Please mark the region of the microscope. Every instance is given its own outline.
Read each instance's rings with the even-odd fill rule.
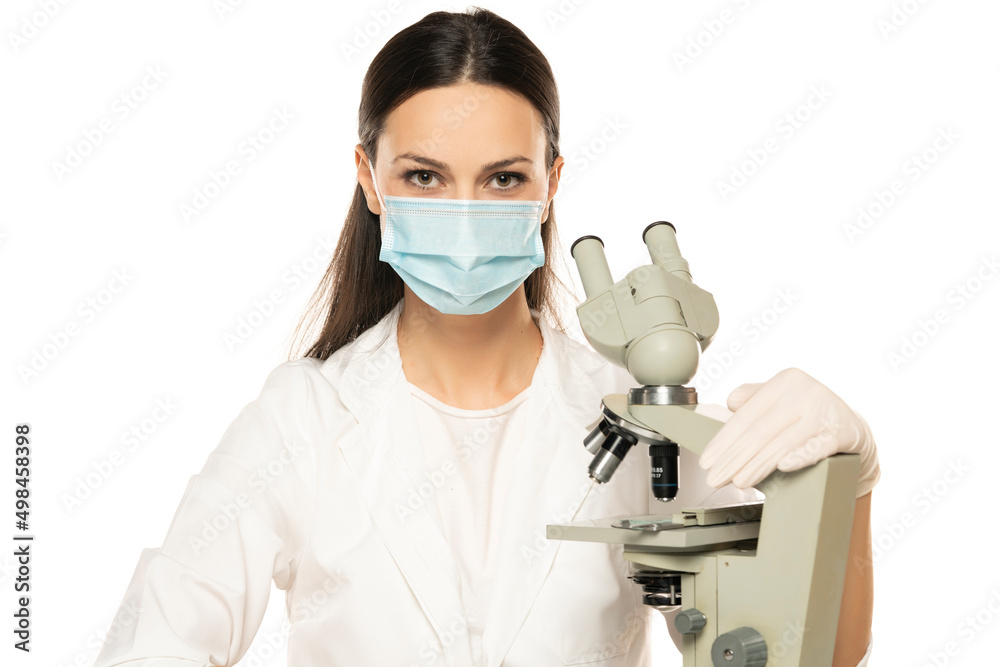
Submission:
[[[547,538],[621,544],[633,581],[644,589],[643,602],[665,614],[674,612],[674,627],[682,636],[683,667],[829,667],[832,663],[853,518],[859,462],[856,454],[837,454],[791,474],[776,470],[755,487],[765,500],[706,507],[684,507],[670,514],[658,510],[678,496],[678,457],[699,455],[732,413],[720,406],[698,404],[696,389],[687,385],[696,373],[700,355],[712,341],[720,323],[713,295],[693,284],[687,261],[680,254],[673,224],[661,221],[650,224],[641,234],[653,264],[633,269],[624,279],[614,283],[600,238],[583,236],[571,246],[587,298],[576,310],[586,337],[595,350],[611,362],[627,369],[640,386],[603,397],[600,422],[583,441],[593,458],[588,474],[599,483],[608,483],[623,460],[634,447],[647,447],[650,465],[650,515],[619,516],[547,526]]]

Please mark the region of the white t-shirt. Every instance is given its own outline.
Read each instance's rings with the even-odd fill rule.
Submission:
[[[459,568],[468,627],[475,664],[480,664],[482,653],[482,637],[498,547],[504,496],[511,477],[511,468],[520,447],[526,440],[526,402],[531,391],[530,386],[504,405],[495,408],[475,410],[461,409],[448,405],[407,381],[414,401],[419,437],[430,474],[443,532],[451,546]]]

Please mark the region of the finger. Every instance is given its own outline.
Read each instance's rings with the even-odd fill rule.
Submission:
[[[706,446],[699,459],[699,465],[706,470],[721,461],[732,459],[738,450],[746,446],[753,447],[754,452],[758,451],[762,445],[772,439],[798,417],[791,411],[773,409],[781,392],[765,386],[756,392],[720,429]]]
[[[738,410],[759,390],[763,383],[747,383],[739,386],[730,393],[727,399],[727,407],[734,412]]]
[[[708,479],[732,479],[735,485],[746,488],[758,482],[776,469],[777,462],[793,443],[801,442],[809,435],[798,421],[789,424],[782,420],[759,420],[747,429],[744,438],[740,441],[738,450],[731,451],[730,456],[715,466]]]
[[[836,450],[836,443],[822,436],[814,436],[809,438],[798,447],[787,453],[778,463],[778,468],[786,472],[797,470],[811,466],[832,455]]]
[[[786,458],[790,451],[796,451],[803,443],[807,441],[812,433],[811,425],[807,422],[796,421],[774,437],[771,441],[765,444],[733,477],[733,483],[741,488],[745,488],[759,484],[769,475],[780,468],[780,461]]]

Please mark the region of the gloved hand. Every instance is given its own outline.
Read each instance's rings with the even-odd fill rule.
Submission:
[[[707,482],[716,488],[731,482],[737,487],[748,488],[757,484],[777,469],[786,472],[801,469],[839,452],[860,454],[860,466],[856,498],[869,493],[881,477],[875,444],[867,422],[826,386],[797,368],[787,368],[766,382],[740,385],[728,396],[727,405],[734,413],[707,445],[699,459],[700,468],[709,471]]]

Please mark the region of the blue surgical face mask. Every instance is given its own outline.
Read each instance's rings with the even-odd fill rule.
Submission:
[[[540,229],[544,201],[474,200],[381,196],[372,170],[372,179],[385,222],[379,259],[388,263],[419,298],[444,314],[480,314],[490,311],[509,297],[534,269],[544,265],[544,252]]]

